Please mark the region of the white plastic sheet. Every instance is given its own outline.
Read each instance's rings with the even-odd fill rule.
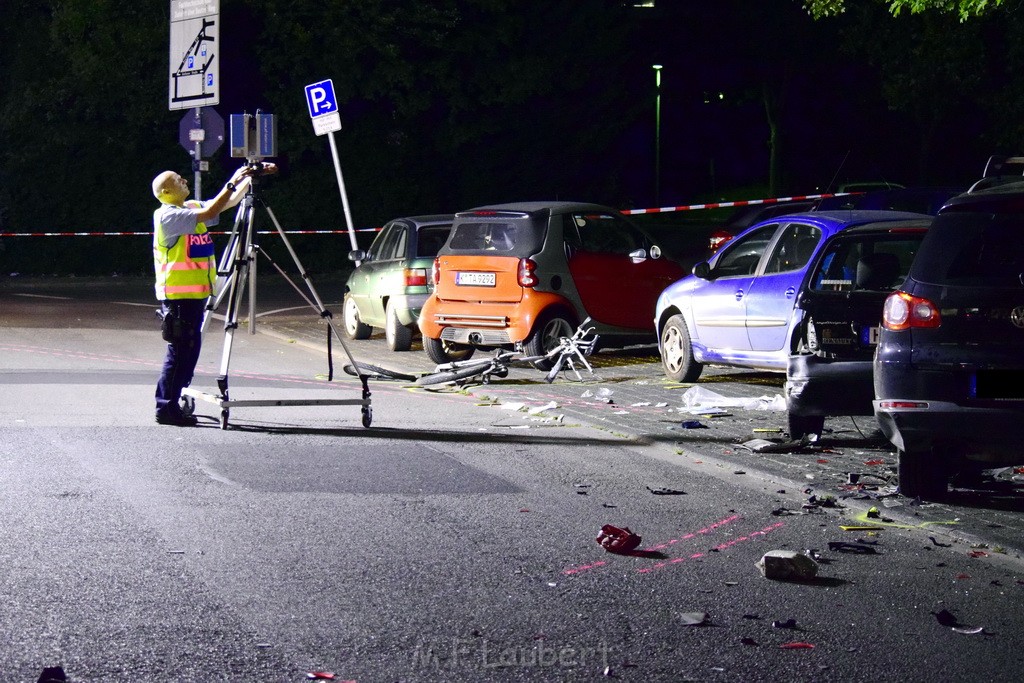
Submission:
[[[771,396],[765,395],[754,398],[730,398],[700,386],[692,386],[681,397],[682,405],[681,412],[686,412],[692,414],[707,414],[711,411],[723,411],[728,408],[747,410],[786,411],[786,403],[784,397],[780,395]]]

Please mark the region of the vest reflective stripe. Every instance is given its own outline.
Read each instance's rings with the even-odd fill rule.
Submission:
[[[203,299],[212,295],[216,272],[216,261],[212,240],[203,223],[197,223],[194,233],[178,237],[170,247],[163,246],[163,228],[160,218],[167,205],[162,205],[154,214],[154,238],[153,242],[156,296],[159,300],[190,299]],[[185,205],[189,208],[202,208],[200,203],[190,202]]]
[[[211,264],[207,261],[189,261],[191,262],[179,263],[166,263],[157,265],[157,268],[163,271],[180,270],[191,270],[200,269],[205,270],[210,268]]]
[[[184,285],[180,286],[165,286],[164,289],[165,294],[201,293],[209,291],[209,287],[205,285]],[[166,298],[188,298],[186,297],[173,297],[169,296]],[[209,295],[204,293],[204,297]]]

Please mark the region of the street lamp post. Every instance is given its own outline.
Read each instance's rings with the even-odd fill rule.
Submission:
[[[655,126],[655,205],[659,207],[661,202],[660,191],[660,164],[661,148],[660,139],[661,117],[660,113],[661,107],[661,76],[662,64],[654,64],[653,68],[655,72],[656,96]]]

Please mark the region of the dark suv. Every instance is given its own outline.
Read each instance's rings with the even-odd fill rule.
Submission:
[[[886,299],[874,368],[874,411],[881,429],[897,449],[900,491],[907,496],[942,497],[953,474],[976,475],[984,468],[1024,463],[1019,433],[1024,416],[1024,178],[995,178],[988,174],[969,191],[950,200],[935,219],[902,286]],[[1007,165],[990,163],[988,169],[1007,170]],[[1024,157],[1002,161],[1024,163]]]

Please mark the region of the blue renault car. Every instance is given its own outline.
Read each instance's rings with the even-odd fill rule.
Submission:
[[[827,238],[846,228],[929,217],[920,214],[892,211],[846,210],[802,213],[773,218],[754,225],[723,246],[710,260],[696,264],[692,275],[675,282],[662,292],[656,305],[655,322],[664,372],[671,379],[681,382],[696,382],[706,363],[786,372],[801,314],[794,305],[808,266]]]

